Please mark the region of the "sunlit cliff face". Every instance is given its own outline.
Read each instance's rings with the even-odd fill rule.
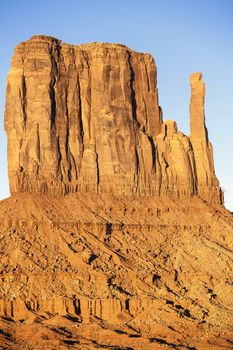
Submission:
[[[65,44],[55,38],[43,36],[36,36],[16,47],[8,79],[6,100],[5,127],[8,137],[8,161],[11,192],[23,191],[52,193],[58,195],[63,195],[71,192],[110,193],[117,195],[156,196],[166,195],[174,197],[198,195],[212,204],[222,204],[222,195],[214,171],[212,147],[208,140],[204,117],[204,102],[205,90],[200,73],[193,73],[190,78],[191,86],[190,118],[191,132],[190,138],[179,132],[174,122],[168,121],[163,123],[161,109],[158,102],[157,79],[156,67],[153,58],[148,54],[138,53],[120,44],[95,43],[76,46]]]

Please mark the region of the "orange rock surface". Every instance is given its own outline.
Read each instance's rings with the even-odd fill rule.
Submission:
[[[25,342],[30,349],[68,349],[70,343],[72,349],[112,348],[117,349],[166,349],[170,347],[185,349],[230,349],[233,341],[232,322],[232,246],[233,216],[223,208],[214,209],[197,197],[176,201],[167,197],[154,198],[142,197],[138,199],[114,197],[107,195],[73,194],[59,198],[44,194],[18,193],[0,203],[1,260],[0,311],[1,345],[8,349],[25,349]]]
[[[97,43],[75,46],[64,44],[52,37],[36,36],[16,47],[7,85],[5,123],[8,139],[8,160],[11,197],[0,202],[0,349],[62,350],[66,349],[165,350],[170,348],[192,350],[219,349],[231,349],[233,343],[232,272],[233,250],[233,215],[223,207],[223,196],[214,172],[213,155],[205,124],[204,107],[205,87],[200,73],[191,74],[190,138],[178,131],[176,123],[170,120],[163,121],[158,99],[156,68],[151,55],[138,53],[122,45]]]
[[[17,46],[12,61],[12,66],[8,77],[6,101],[5,126],[8,137],[9,176],[11,192],[25,191],[64,194],[72,192],[97,193],[112,193],[116,195],[158,196],[167,195],[175,198],[183,196],[198,195],[214,205],[222,203],[222,195],[214,171],[212,147],[208,140],[204,118],[204,87],[200,73],[194,73],[191,77],[192,93],[190,107],[191,134],[190,139],[178,131],[173,122],[162,122],[162,114],[158,102],[157,77],[156,68],[153,58],[148,54],[138,53],[124,46],[115,44],[94,43],[77,46],[62,44],[60,40],[43,36],[36,36]]]

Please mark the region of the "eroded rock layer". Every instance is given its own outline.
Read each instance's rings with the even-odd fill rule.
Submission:
[[[214,171],[212,148],[207,137],[204,118],[204,89],[200,74],[193,75],[191,79],[192,92],[191,103],[191,139],[178,132],[175,122],[169,121],[163,123],[161,110],[158,103],[157,78],[156,68],[153,58],[148,54],[138,53],[122,45],[114,44],[95,43],[76,46],[65,44],[51,37],[36,36],[17,46],[12,61],[12,67],[8,77],[5,122],[8,139],[8,161],[11,192],[25,191],[64,194],[73,192],[113,193],[117,195],[182,196],[198,195],[213,204],[221,204],[222,196]]]
[[[232,242],[233,216],[223,208],[214,208],[196,197],[186,198],[175,201],[170,198],[123,198],[100,194],[72,194],[62,197],[32,193],[17,193],[0,203],[0,348],[18,350],[53,350],[78,349],[165,350],[169,348],[189,350],[218,349],[231,349],[233,342],[232,270],[233,248]]]

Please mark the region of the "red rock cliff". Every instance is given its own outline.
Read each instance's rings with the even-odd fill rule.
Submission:
[[[220,204],[222,200],[221,193],[214,171],[212,149],[207,137],[204,119],[204,86],[198,73],[191,76],[192,95],[190,107],[191,117],[191,138],[187,137],[178,131],[175,122],[169,121],[163,122],[158,100],[156,67],[153,58],[148,54],[138,53],[122,45],[114,44],[95,43],[76,46],[65,44],[51,37],[35,36],[17,46],[12,61],[12,66],[8,77],[5,118],[5,127],[8,137],[8,161],[10,185],[11,192],[25,191],[48,192],[59,194],[77,192],[113,193],[117,195],[182,196],[198,195],[211,203]]]

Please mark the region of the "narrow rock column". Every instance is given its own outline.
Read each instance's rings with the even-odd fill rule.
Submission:
[[[191,133],[190,138],[193,139],[199,139],[206,140],[207,143],[208,141],[208,136],[205,124],[204,100],[205,98],[205,84],[202,80],[202,73],[192,73],[190,77],[191,90],[190,113],[190,127]]]
[[[190,77],[191,92],[190,109],[190,140],[193,148],[196,170],[197,190],[197,194],[205,200],[213,204],[218,204],[222,202],[222,193],[219,187],[219,183],[215,175],[212,144],[208,141],[208,132],[205,125],[205,113],[204,109],[205,89],[205,85],[202,79],[202,73],[192,73]]]

